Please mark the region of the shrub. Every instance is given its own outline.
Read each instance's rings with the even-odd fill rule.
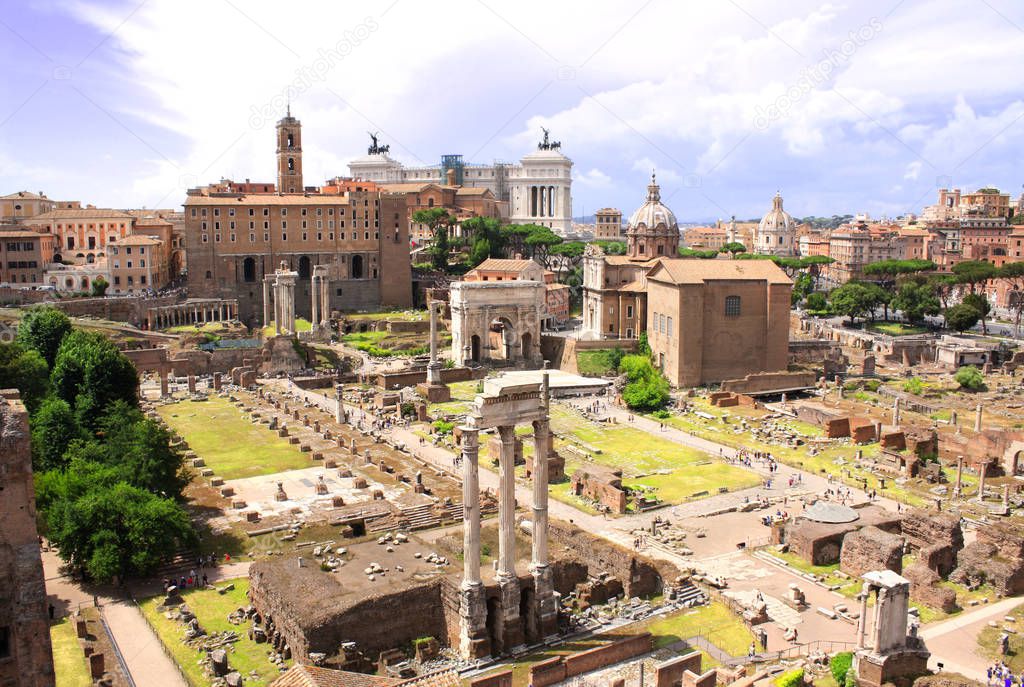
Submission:
[[[400,406],[400,413],[402,417],[416,417],[416,408],[414,402],[403,402]]]
[[[916,377],[911,377],[910,379],[906,380],[902,386],[903,391],[909,393],[916,395],[920,395],[923,391],[924,387],[922,380]]]
[[[433,422],[432,426],[437,434],[445,435],[453,433],[454,426],[454,422],[453,422],[440,419]]]
[[[778,687],[798,687],[803,684],[804,672],[802,668],[789,671],[784,673],[777,678],[774,683]]]
[[[651,415],[655,418],[663,420],[667,419],[671,416],[670,412],[664,409],[654,411]]]
[[[848,381],[843,383],[843,387],[844,391],[854,391],[858,389],[860,385],[858,381]]]
[[[981,372],[977,367],[971,366],[965,366],[958,369],[954,377],[955,380],[962,388],[974,391],[980,390],[985,387],[984,378]]]
[[[642,411],[654,411],[663,408],[669,399],[669,384],[662,374],[654,367],[649,358],[642,355],[625,355],[619,365],[619,370],[626,376],[629,382],[623,390],[622,395],[623,400],[629,408]]]
[[[819,292],[815,292],[808,295],[806,299],[806,306],[808,311],[815,312],[825,312],[828,308],[828,303],[825,295]]]
[[[880,388],[881,384],[881,380],[869,380],[864,383],[864,389],[871,392],[876,392]]]
[[[852,665],[853,656],[853,652],[841,652],[832,657],[830,664],[830,670],[834,680],[837,685],[845,685],[847,675]]]

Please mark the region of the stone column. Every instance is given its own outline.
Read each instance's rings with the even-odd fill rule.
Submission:
[[[274,288],[274,315],[275,331],[277,335],[281,335],[282,331],[283,300],[282,295],[282,287],[275,279]]]
[[[318,276],[314,274],[311,278],[311,307],[312,313],[311,317],[312,325],[312,330],[315,332],[319,331],[320,326],[319,309]]]
[[[270,295],[271,291],[270,287],[270,283],[266,276],[264,277],[263,286],[263,326],[265,327],[269,325],[270,321],[271,306],[270,305]]]
[[[982,404],[979,403],[976,408],[975,422],[974,429],[975,432],[982,432],[982,415],[983,413]]]
[[[336,399],[335,414],[335,419],[338,424],[342,424],[344,420],[343,391],[343,386],[339,384],[335,386]]]
[[[321,275],[321,293],[320,295],[322,300],[321,305],[321,324],[325,326],[329,324],[331,312],[330,311],[330,285],[326,274]]]
[[[979,462],[979,489],[977,499],[979,502],[983,502],[985,495],[985,482],[988,463],[986,462]]]
[[[900,425],[900,400],[897,396],[894,400],[892,412],[892,424],[897,427]]]
[[[464,545],[464,574],[460,589],[460,653],[463,659],[469,660],[490,655],[491,649],[486,624],[487,611],[483,585],[480,576],[480,521],[478,468],[478,429],[462,426],[461,431],[461,443],[463,467]]]
[[[289,330],[292,334],[297,333],[296,325],[295,300],[294,279],[289,286],[288,291],[288,300],[289,310],[288,314]]]
[[[169,386],[168,373],[166,370],[162,370],[159,372],[160,378],[160,394],[161,398],[166,398],[169,394]]]
[[[496,578],[499,588],[501,602],[502,622],[500,637],[501,651],[508,652],[523,644],[523,635],[519,613],[521,592],[515,570],[515,463],[515,442],[514,425],[498,427],[501,444],[499,463],[500,480],[499,485],[499,557]],[[498,647],[492,647],[493,651],[498,652]]]
[[[957,476],[955,486],[953,493],[953,498],[960,498],[962,494],[962,478],[964,462],[964,458],[962,455],[957,457]]]
[[[432,302],[430,306],[430,360],[427,367],[427,385],[437,385],[441,384],[441,365],[438,360],[438,310],[436,302]]]
[[[861,649],[865,648],[867,625],[868,601],[870,593],[870,584],[866,582],[862,585],[862,590],[859,596],[860,600],[860,613],[858,621],[858,626],[856,638],[856,648]]]
[[[534,423],[533,506],[531,573],[534,579],[534,587],[537,606],[537,621],[538,639],[557,634],[558,627],[557,618],[558,611],[554,595],[552,573],[548,563],[548,496],[550,436],[549,420],[545,418]]]

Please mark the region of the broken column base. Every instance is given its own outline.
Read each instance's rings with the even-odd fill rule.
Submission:
[[[525,648],[525,639],[519,611],[521,602],[521,592],[518,578],[514,576],[502,576],[500,572],[497,580],[499,589],[501,614],[501,624],[500,647],[494,647],[494,653],[514,653],[521,648]]]
[[[469,660],[488,657],[491,653],[490,641],[486,626],[486,601],[482,583],[463,583],[460,592],[460,654],[464,660]]]
[[[548,565],[533,565],[530,570],[534,580],[535,597],[537,606],[537,629],[540,637],[548,638],[558,634],[558,606],[553,589],[552,572]]]
[[[438,403],[449,402],[451,399],[451,392],[449,387],[443,383],[435,384],[421,383],[416,386],[417,392],[426,399],[429,403]]]
[[[856,672],[858,687],[879,687],[887,682],[899,685],[912,683],[914,679],[930,672],[927,665],[930,654],[926,649],[916,650],[908,649],[881,655],[875,653],[871,650],[862,650],[855,652],[853,668]]]

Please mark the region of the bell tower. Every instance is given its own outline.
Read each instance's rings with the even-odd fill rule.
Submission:
[[[278,121],[276,126],[277,140],[277,168],[278,176],[277,189],[279,193],[303,193],[301,133],[301,123],[290,114],[290,103],[285,117]]]

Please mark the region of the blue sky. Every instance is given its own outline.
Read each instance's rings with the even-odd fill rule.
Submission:
[[[469,161],[514,160],[532,149],[545,125],[574,161],[574,214],[614,205],[628,214],[642,201],[651,168],[657,168],[664,199],[682,220],[760,216],[778,188],[794,215],[866,212],[896,216],[933,202],[938,187],[995,185],[1018,195],[1024,135],[1024,102],[1016,75],[1024,61],[1024,4],[1010,0],[867,0],[846,4],[760,0],[611,2],[500,2],[492,0],[279,3],[260,0],[151,0],[122,2],[85,0],[3,0],[0,27],[0,192],[27,189],[112,207],[180,207],[186,187],[222,178],[273,180],[273,127],[288,94],[304,127],[304,160],[307,184],[347,172],[347,161],[366,152],[367,131],[379,131],[395,157],[409,163],[436,162],[444,153],[462,153]]]

